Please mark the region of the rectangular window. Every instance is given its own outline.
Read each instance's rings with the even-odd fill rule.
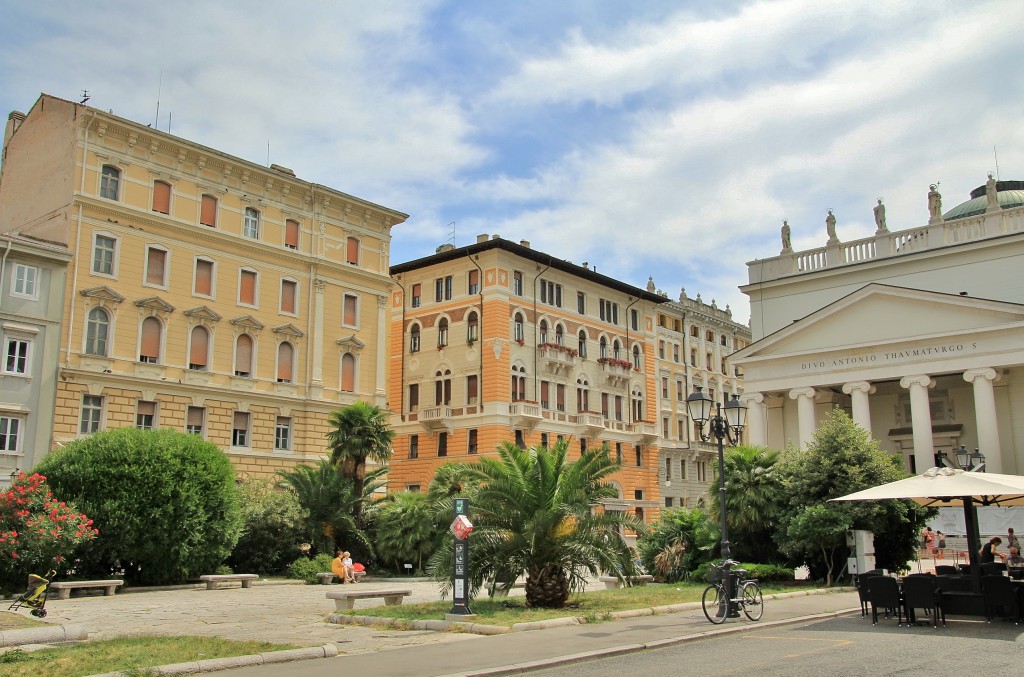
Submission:
[[[260,215],[259,211],[251,207],[247,207],[244,212],[243,229],[243,236],[253,239],[259,239],[260,235]]]
[[[37,294],[36,286],[38,275],[38,268],[18,263],[15,263],[12,270],[11,289],[11,295],[30,298],[36,298]]]
[[[408,406],[410,412],[414,412],[417,410],[419,402],[419,384],[410,384],[409,389]]]
[[[639,331],[639,311],[635,309],[631,309],[630,313],[631,319],[631,327],[633,331]]]
[[[542,279],[540,282],[541,296],[541,302],[557,307],[562,307],[562,286],[551,281]]]
[[[621,465],[623,460],[623,446],[621,442],[615,442],[615,455],[616,463]]]
[[[671,508],[673,505],[673,498],[671,497],[665,497],[664,502],[665,500],[665,507],[667,507]]]
[[[214,265],[214,261],[203,259],[196,259],[195,263],[194,280],[194,294],[209,297],[213,297]]]
[[[688,476],[687,467],[687,463],[685,458],[680,460],[680,480],[686,480]]]
[[[600,319],[612,324],[618,324],[618,304],[605,299],[599,299],[599,313]]]
[[[677,379],[676,384],[676,398],[677,402],[684,402],[684,390],[683,381]]]
[[[565,399],[565,384],[556,384],[556,406],[557,410],[563,412],[566,410]]]
[[[579,314],[586,314],[586,296],[584,292],[577,292],[577,310]]]
[[[519,296],[523,296],[523,273],[519,271],[513,271],[513,291],[514,295]]]
[[[275,433],[275,438],[274,449],[280,451],[289,451],[292,436],[291,431],[292,423],[292,419],[289,417],[276,416]]]
[[[102,419],[104,398],[100,396],[84,395],[82,401],[80,423],[80,434],[90,434],[100,430]]]
[[[547,409],[549,408],[549,393],[550,383],[547,381],[541,381],[540,398],[540,404],[542,408]]]
[[[635,465],[638,467],[642,467],[642,447],[639,445],[635,445]]]
[[[682,441],[686,439],[685,432],[685,428],[686,422],[682,419],[677,420],[677,438]]]
[[[467,394],[467,404],[474,405],[477,403],[478,395],[478,377],[476,374],[467,376],[466,386]]]
[[[543,447],[549,447],[549,437],[548,433],[544,432],[545,433],[541,433],[541,440],[540,445]]]
[[[665,359],[665,341],[659,341],[658,350],[659,355],[659,359]]]
[[[669,379],[666,377],[662,377],[661,381],[662,389],[661,387],[662,393],[662,399],[668,399],[669,393]]]
[[[673,360],[676,364],[680,362],[680,348],[678,344],[673,344]]]
[[[349,327],[358,327],[358,298],[355,294],[343,294],[343,325]]]
[[[418,434],[410,435],[409,442],[409,458],[414,459],[418,458]]]
[[[478,433],[477,429],[470,429],[468,432],[468,437],[467,450],[469,454],[476,454],[478,451]]]
[[[146,266],[146,284],[162,287],[167,287],[167,261],[168,251],[154,247],[147,247]]]
[[[188,406],[186,416],[186,424],[185,429],[187,433],[194,434],[202,436],[204,431],[205,413],[205,408],[200,407]]]
[[[479,270],[474,269],[474,270],[469,271],[468,275],[467,290],[468,294],[479,294]]]
[[[444,282],[443,278],[437,278],[435,281],[435,301],[440,302],[444,300]]]
[[[103,165],[101,172],[100,197],[112,200],[117,200],[119,195],[119,187],[121,172],[115,167],[108,165]]]
[[[421,284],[417,283],[412,286],[411,299],[411,307],[415,308],[420,307],[421,303]]]
[[[238,447],[249,447],[250,415],[248,412],[242,412],[236,411],[233,415],[232,438],[232,445]]]
[[[280,313],[295,315],[296,311],[297,282],[290,280],[281,280],[280,305]]]
[[[601,393],[601,413],[604,418],[607,419],[609,418],[609,395],[606,393]]]
[[[0,416],[0,453],[16,453],[20,452],[20,437],[21,419],[7,416]]]
[[[444,279],[444,300],[451,300],[453,295],[453,276],[446,276]]]
[[[298,221],[291,219],[287,219],[285,223],[285,238],[284,243],[285,247],[293,250],[297,250],[299,246],[300,227]]]
[[[727,371],[726,359],[722,357],[720,367],[721,365],[721,373],[725,374],[729,373]]]
[[[634,490],[634,500],[643,500],[644,498],[642,489],[638,489]]]
[[[101,235],[97,235],[95,239],[92,272],[104,275],[113,275],[115,261],[117,240],[112,237]]]
[[[438,440],[437,453],[438,457],[443,457],[447,456],[448,446],[448,432],[439,432],[438,435]]]
[[[152,210],[164,214],[169,214],[170,210],[171,196],[171,184],[161,181],[155,181],[153,185],[153,201]]]
[[[8,374],[25,375],[28,373],[28,368],[29,350],[31,341],[24,338],[5,336],[4,341],[4,373]]]
[[[257,274],[255,271],[242,269],[240,272],[239,295],[239,303],[244,305],[255,306],[257,303]]]
[[[136,422],[136,428],[143,430],[151,430],[155,428],[156,414],[156,402],[139,400],[137,403]]]
[[[665,479],[669,482],[672,478],[672,463],[671,458],[665,458]]]
[[[203,194],[201,202],[200,224],[210,227],[215,227],[216,223],[218,200],[213,195]]]
[[[351,265],[359,265],[360,242],[356,237],[347,237],[346,256],[346,262]]]

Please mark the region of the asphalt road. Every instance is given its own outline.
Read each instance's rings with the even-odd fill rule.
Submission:
[[[662,649],[649,650],[611,658],[593,660],[530,673],[539,677],[619,677],[626,675],[694,674],[702,677],[772,675],[820,677],[824,675],[865,676],[1020,675],[1024,664],[1024,627],[1005,622],[952,621],[945,627],[918,626],[898,628],[895,621],[880,621],[878,627],[856,614],[802,624],[765,629],[695,641]]]

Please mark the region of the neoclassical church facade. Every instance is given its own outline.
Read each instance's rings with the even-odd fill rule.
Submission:
[[[821,248],[794,252],[784,223],[780,255],[748,262],[749,283],[741,289],[750,297],[753,344],[732,356],[732,364],[743,371],[748,415],[748,442],[776,448],[807,445],[823,417],[835,406],[843,408],[885,449],[903,456],[908,470],[920,472],[935,465],[938,451],[953,460],[960,445],[981,451],[987,471],[1014,474],[1024,471],[1024,285],[1024,181],[997,181],[991,177],[963,203],[944,213],[935,185],[928,194],[929,222],[909,229],[889,231],[881,201],[875,210],[876,234],[853,242],[840,242],[831,213],[826,221],[829,241]]]

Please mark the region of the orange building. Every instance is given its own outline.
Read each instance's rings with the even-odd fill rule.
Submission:
[[[572,452],[606,443],[624,466],[614,479],[620,497],[605,502],[605,510],[632,511],[650,521],[657,518],[659,508],[654,346],[656,306],[665,298],[531,248],[529,244],[480,235],[475,243],[465,247],[441,246],[434,255],[390,267],[397,288],[392,292],[389,400],[396,437],[389,481],[393,490],[425,490],[439,465],[495,453],[497,443],[510,440],[524,446],[552,444],[559,439],[569,439]]]

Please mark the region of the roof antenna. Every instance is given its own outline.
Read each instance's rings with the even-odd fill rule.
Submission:
[[[160,70],[158,85],[158,94],[156,102],[156,112],[155,119],[153,127],[158,130],[159,124],[159,118],[160,98],[162,87],[162,67]]]
[[[451,228],[448,240],[449,239],[453,245],[455,244],[456,230],[455,231],[456,222],[454,221],[447,225]]]
[[[82,98],[80,102],[80,104],[85,104],[91,98],[89,95],[88,90],[83,89],[82,92]]]
[[[993,147],[993,151],[995,163],[996,175],[996,180],[999,181],[999,173],[998,158],[995,144]]]

